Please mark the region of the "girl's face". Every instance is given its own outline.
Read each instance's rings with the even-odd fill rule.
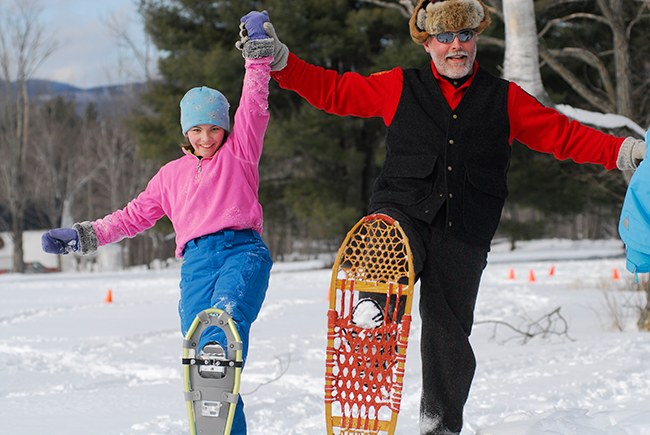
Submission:
[[[191,128],[187,133],[187,137],[194,150],[195,155],[203,157],[212,157],[221,146],[224,138],[225,132],[223,128],[213,125],[207,124],[203,124]]]

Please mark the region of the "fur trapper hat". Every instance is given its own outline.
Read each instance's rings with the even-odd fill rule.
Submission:
[[[491,21],[487,6],[480,0],[419,0],[409,21],[410,31],[413,40],[419,44],[423,44],[429,36],[448,31],[453,31],[465,29],[474,29],[478,35],[489,26]]]

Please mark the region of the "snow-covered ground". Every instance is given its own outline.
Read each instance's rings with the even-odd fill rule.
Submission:
[[[650,435],[650,334],[635,330],[638,307],[645,304],[644,294],[625,290],[634,288],[634,277],[626,271],[621,242],[547,240],[522,244],[512,253],[505,246],[495,246],[483,277],[476,313],[477,324],[471,338],[479,365],[466,409],[463,435],[603,435]],[[0,434],[97,434],[189,434],[182,388],[181,340],[177,310],[179,269],[153,271],[133,270],[116,273],[24,275],[0,274]],[[242,384],[250,435],[291,434],[321,435],[325,433],[323,397],[325,362],[327,293],[331,273],[315,262],[275,264],[264,309],[253,327],[250,353]],[[398,435],[417,434],[420,381],[419,341],[420,323],[416,314],[411,331]],[[524,329],[559,307],[562,318],[554,316],[551,331],[560,335],[536,336],[523,345],[523,335],[511,331],[508,325]],[[113,303],[103,302],[110,289]],[[615,268],[622,279],[613,280]],[[536,281],[528,282],[532,271]]]

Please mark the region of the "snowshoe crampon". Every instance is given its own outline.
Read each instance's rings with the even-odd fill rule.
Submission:
[[[219,309],[208,309],[198,314],[187,333],[183,345],[183,366],[185,398],[187,406],[191,435],[229,435],[231,430],[238,399],[243,362],[242,355],[242,342],[234,321],[228,313]],[[200,338],[204,330],[211,326],[216,326],[223,330],[227,338],[228,343],[224,358],[219,359],[209,358],[201,358],[198,347]]]
[[[411,253],[407,238],[398,222],[386,215],[374,214],[361,219],[349,232],[339,251],[333,269],[329,298],[325,399],[327,430],[330,435],[394,434],[400,406],[408,337],[410,327],[414,277]]]

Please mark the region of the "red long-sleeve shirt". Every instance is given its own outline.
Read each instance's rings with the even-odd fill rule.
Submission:
[[[282,88],[296,91],[312,105],[329,113],[344,116],[349,115],[361,117],[381,117],[386,125],[390,125],[400,100],[403,82],[403,71],[400,67],[366,76],[351,72],[343,74],[308,64],[291,53],[286,68],[272,74]],[[552,154],[560,160],[571,158],[576,162],[600,164],[609,169],[615,169],[619,149],[624,139],[609,135],[570,119],[554,109],[545,107],[515,83],[510,81],[508,95],[508,112],[510,124],[510,141],[517,140],[535,150]],[[432,67],[437,83],[451,108],[455,109],[472,81],[473,76],[457,89],[449,82],[438,74],[436,68]],[[474,72],[478,66],[475,61]]]

